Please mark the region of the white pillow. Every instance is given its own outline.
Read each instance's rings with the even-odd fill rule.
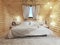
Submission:
[[[27,21],[23,22],[23,25],[29,25],[29,23],[30,22]]]
[[[24,21],[23,24],[26,25],[31,25],[31,26],[35,24],[35,22],[33,21]]]
[[[28,26],[39,26],[39,23],[35,21],[25,21],[21,24]]]

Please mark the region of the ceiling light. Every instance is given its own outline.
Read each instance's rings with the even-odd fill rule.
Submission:
[[[50,6],[50,9],[52,9],[52,6]]]
[[[56,18],[56,15],[50,15],[50,18]]]
[[[48,9],[52,9],[53,7],[52,8],[52,4],[53,3],[49,2],[45,4],[44,8]]]
[[[41,22],[43,21],[43,17],[41,16],[38,17],[40,23]]]
[[[52,26],[56,26],[56,24],[53,20],[50,24]]]
[[[42,16],[39,16],[39,18],[42,18]]]
[[[20,16],[17,16],[16,19],[17,22],[20,22],[21,21]]]
[[[50,4],[50,2],[46,3],[49,4]]]

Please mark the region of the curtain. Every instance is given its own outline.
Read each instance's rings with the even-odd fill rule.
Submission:
[[[29,6],[23,6],[23,13],[24,19],[27,19],[29,15]]]
[[[41,10],[40,5],[37,5],[36,8],[36,18],[37,20],[40,14],[40,8]]]
[[[29,12],[30,8],[29,9],[30,6],[23,5],[23,13],[24,19],[27,19],[29,16],[29,14],[30,10]],[[33,19],[36,19],[39,12],[39,11],[38,7],[41,7],[39,6],[32,6],[32,11]]]
[[[32,7],[33,19],[36,19],[36,6],[32,6]]]

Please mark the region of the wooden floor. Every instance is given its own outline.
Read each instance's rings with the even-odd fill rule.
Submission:
[[[26,38],[22,38],[10,39],[0,39],[0,45],[60,45],[60,38],[56,37],[49,36],[45,37],[34,37]]]

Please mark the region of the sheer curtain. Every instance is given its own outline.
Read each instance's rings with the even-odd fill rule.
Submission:
[[[30,11],[30,6],[29,6],[23,5],[23,13],[24,19],[28,19]],[[36,19],[37,15],[37,6],[31,6],[32,7],[32,11],[33,19]]]
[[[23,13],[24,19],[27,19],[29,15],[29,6],[25,6],[24,4],[23,9]]]
[[[42,6],[38,5],[36,7],[36,19],[38,20],[40,18],[38,18],[41,14],[40,15],[41,7]]]
[[[32,6],[32,7],[33,19],[36,19],[36,6]]]

